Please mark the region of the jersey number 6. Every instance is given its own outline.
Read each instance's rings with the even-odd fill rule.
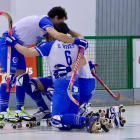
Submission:
[[[69,65],[73,64],[72,63],[72,59],[70,55],[72,53],[69,51],[65,51],[65,55],[68,66]]]

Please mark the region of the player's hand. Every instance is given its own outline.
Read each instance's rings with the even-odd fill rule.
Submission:
[[[91,72],[93,70],[96,74],[96,69],[94,65],[94,63],[93,65],[91,61],[88,62],[89,64]]]
[[[77,38],[78,37],[73,38],[75,39],[74,44],[79,45],[77,46],[82,47],[86,50],[88,47],[88,42],[86,40]]]
[[[7,45],[8,45],[12,47],[14,47],[17,43],[16,39],[15,38],[8,35],[7,35],[5,39]]]
[[[67,75],[68,72],[71,72],[71,68],[72,67],[68,66],[67,67],[61,64],[58,64],[54,66],[54,68],[57,69],[53,71],[53,76],[54,74],[55,78],[59,78]]]

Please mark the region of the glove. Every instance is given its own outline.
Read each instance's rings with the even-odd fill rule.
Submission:
[[[10,47],[14,47],[17,43],[16,39],[15,38],[8,35],[7,35],[5,40],[7,45],[12,46]]]
[[[72,71],[70,66],[67,66],[67,67],[61,64],[58,64],[54,66],[54,68],[58,69],[53,71],[53,76],[54,74],[55,78],[59,78],[64,76],[68,74],[67,73]]]
[[[88,42],[86,40],[77,38],[78,37],[73,38],[75,39],[74,44],[79,45],[77,46],[82,47],[86,50],[88,47]]]
[[[94,65],[94,63],[93,65],[91,61],[88,62],[89,64],[91,72],[93,70],[96,74],[96,69]]]

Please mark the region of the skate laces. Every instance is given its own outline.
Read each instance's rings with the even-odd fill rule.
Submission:
[[[21,110],[20,114],[21,112],[20,117],[22,117],[25,113],[25,115],[30,116],[25,110],[25,107],[23,106],[22,105]]]
[[[6,114],[5,112],[4,117],[2,121],[0,122],[3,123],[5,121],[12,120],[13,121],[17,121],[13,116],[11,112],[10,113],[10,109],[9,106],[6,110]]]

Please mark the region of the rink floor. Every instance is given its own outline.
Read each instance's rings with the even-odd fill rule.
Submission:
[[[88,133],[84,130],[76,130],[76,129],[69,131],[61,131],[57,129],[51,127],[47,127],[45,122],[42,123],[41,126],[36,127],[29,129],[25,127],[25,122],[23,122],[23,126],[22,128],[17,130],[13,130],[11,127],[11,124],[6,124],[5,128],[1,130],[0,131],[0,139],[3,140],[140,140],[140,105],[137,105],[133,106],[125,106],[126,110],[126,112],[121,115],[124,117],[125,117],[127,122],[126,123],[124,127],[117,128],[113,128],[107,133]],[[101,108],[105,109],[107,107],[93,107],[94,112],[98,111]],[[31,114],[37,111],[34,109],[32,110],[27,110],[28,113]]]

